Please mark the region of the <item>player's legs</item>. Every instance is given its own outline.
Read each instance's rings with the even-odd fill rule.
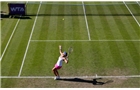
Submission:
[[[59,76],[59,71],[58,73],[57,68],[54,67],[52,70],[54,72],[55,76]]]
[[[57,69],[54,67],[52,70],[56,77],[57,75],[58,77]]]
[[[54,80],[56,80],[60,79],[60,77],[58,72],[56,68],[55,67],[52,69],[55,75]]]
[[[58,77],[59,77],[59,73],[56,68],[56,71],[55,71]]]
[[[55,76],[55,80],[60,78],[59,75],[58,69],[62,68],[60,67],[62,66],[58,66],[56,64],[52,70],[56,77]]]

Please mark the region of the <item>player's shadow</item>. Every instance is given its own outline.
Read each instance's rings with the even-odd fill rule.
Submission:
[[[69,79],[58,79],[64,81],[77,82],[86,83],[90,83],[94,85],[102,85],[110,83],[114,82],[112,81],[114,80],[110,80],[103,82],[105,81],[98,81],[98,80],[103,78],[98,78],[91,80],[86,80],[78,78],[73,78]]]

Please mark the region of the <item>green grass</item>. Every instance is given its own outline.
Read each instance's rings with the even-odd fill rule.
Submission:
[[[131,44],[135,44],[138,49],[138,46],[139,42],[125,42],[127,43],[121,42],[39,42],[41,43],[35,42],[31,42],[30,47],[27,54],[24,66],[22,73],[23,76],[32,76],[30,75],[37,76],[35,75],[40,76],[52,76],[51,70],[53,66],[57,60],[58,56],[59,56],[58,45],[61,44],[64,46],[64,51],[65,49],[66,51],[71,44],[74,48],[74,51],[70,57],[69,60],[70,58],[69,64],[64,65],[62,69],[60,71],[62,76],[73,76],[78,75],[76,76],[85,75],[93,75],[96,73],[100,74],[98,75],[112,75],[113,73],[111,74],[112,70],[120,70],[119,73],[114,73],[117,75],[126,75],[139,74],[139,64],[137,63],[139,55],[137,50],[136,49],[133,45],[131,47]],[[130,47],[132,51],[131,51],[126,50],[129,49]],[[137,51],[134,51],[132,50],[136,50]],[[132,54],[135,53],[135,55]],[[68,71],[70,70],[71,72]],[[105,71],[107,72],[102,72]]]
[[[140,56],[140,39],[140,29],[138,25],[128,10],[122,2],[115,2],[116,4],[113,4],[114,2],[84,2],[84,4],[98,4],[98,5],[85,5],[86,15],[90,34],[91,42],[88,37],[87,28],[84,15],[82,3],[80,2],[57,2],[60,4],[76,4],[72,5],[53,5],[52,3],[56,4],[56,2],[49,2],[48,6],[45,1],[41,5],[40,10],[38,14],[37,21],[33,30],[32,36],[30,42],[29,39],[37,13],[39,5],[39,2],[35,2],[34,4],[29,2],[27,5],[27,12],[29,19],[20,19],[12,38],[4,55],[1,62],[1,76],[18,76],[25,55],[25,62],[24,60],[21,76],[54,76],[51,70],[55,64],[59,56],[59,50],[58,46],[62,45],[64,51],[67,51],[70,46],[72,46],[74,50],[72,54],[70,55],[68,64],[63,63],[63,67],[59,71],[61,76],[93,76],[96,74],[106,76],[117,76],[140,75],[140,64],[139,60]],[[2,78],[1,82],[1,87],[64,87],[75,87],[76,82],[70,83],[68,80],[66,86],[63,85],[59,86],[60,83],[65,83],[65,81],[54,81],[53,79],[16,79],[14,78],[10,79],[6,78],[4,79]],[[18,19],[12,18],[4,18],[1,22],[1,53],[3,53],[9,39],[14,29]],[[106,84],[102,87],[139,87],[138,84],[132,84],[135,83],[139,83],[138,79],[129,78],[125,78],[120,80],[112,79],[115,83],[115,80],[117,83]],[[131,2],[127,2],[128,6],[138,21],[140,21],[139,16],[139,7],[137,3],[130,5]],[[84,84],[79,82],[77,87],[101,87],[99,86],[95,86],[84,83]],[[7,2],[2,2],[2,12],[7,10]],[[29,46],[26,54],[25,52],[27,48],[28,40],[29,42]],[[32,84],[28,84],[30,80],[36,83]],[[101,5],[99,4],[111,4],[113,5]],[[102,40],[113,40],[111,41],[100,41]],[[116,40],[125,40],[123,41],[114,41]],[[79,41],[83,39],[85,41]],[[130,41],[124,41],[128,39]],[[37,81],[41,80],[40,83]],[[76,5],[77,4],[81,4],[77,6]],[[64,18],[66,20],[61,20]]]

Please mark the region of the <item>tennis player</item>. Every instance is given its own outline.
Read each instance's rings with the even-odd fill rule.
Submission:
[[[61,79],[60,78],[59,73],[58,72],[58,68],[59,70],[62,66],[62,62],[65,61],[63,62],[68,63],[68,61],[67,52],[62,52],[62,46],[60,44],[59,47],[60,55],[57,62],[53,68],[52,70],[55,75],[54,81],[55,80]]]

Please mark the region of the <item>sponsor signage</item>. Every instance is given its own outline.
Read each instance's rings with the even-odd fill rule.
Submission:
[[[15,3],[10,3],[8,4],[9,8],[9,14],[12,15],[25,15],[26,13],[24,12],[26,12],[25,8],[25,4],[23,4],[19,3],[21,4],[17,3],[13,4]]]

